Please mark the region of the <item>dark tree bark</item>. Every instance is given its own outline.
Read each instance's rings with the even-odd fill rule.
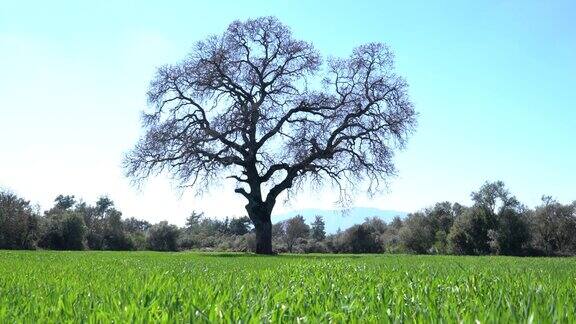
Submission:
[[[256,236],[256,248],[255,252],[258,254],[273,254],[272,245],[272,225],[270,215],[268,215],[254,221]]]
[[[249,203],[246,206],[246,210],[250,219],[254,225],[256,236],[256,253],[261,254],[273,254],[272,247],[272,230],[271,213],[274,205],[268,205],[261,201],[257,202]]]
[[[293,39],[290,30],[272,16],[241,22],[233,22],[224,34],[198,42],[190,55],[179,64],[161,67],[149,88],[148,99],[154,110],[145,114],[143,120],[146,134],[125,159],[127,175],[138,181],[166,170],[183,184],[202,189],[209,187],[213,179],[225,177],[237,181],[236,192],[247,198],[246,210],[256,229],[258,245],[257,253],[272,254],[270,216],[279,195],[304,183],[331,180],[343,193],[367,179],[370,190],[378,187],[395,172],[392,160],[394,150],[403,148],[416,123],[416,114],[408,97],[406,82],[393,72],[393,55],[384,44],[375,43],[355,48],[350,57],[342,59],[328,59],[325,65],[321,64],[321,57],[310,43]]]

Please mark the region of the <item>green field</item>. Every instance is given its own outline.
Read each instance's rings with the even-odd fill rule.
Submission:
[[[20,252],[0,251],[0,323],[27,322],[231,322],[407,322],[475,322],[576,322],[576,258],[557,258],[468,257],[375,255],[363,256],[318,255],[265,257],[237,254],[156,253],[148,252]]]

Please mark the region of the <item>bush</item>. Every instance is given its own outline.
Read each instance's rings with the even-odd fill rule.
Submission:
[[[490,217],[483,208],[469,208],[458,217],[455,220],[448,237],[452,253],[457,254],[471,255],[488,254],[490,250],[488,243],[488,231],[494,227],[488,224],[492,222],[488,220]]]
[[[0,191],[0,249],[35,249],[39,234],[39,217],[32,209],[29,202],[19,197],[12,193],[4,191]]]
[[[524,255],[531,238],[531,235],[528,220],[525,214],[510,209],[503,211],[499,216],[497,230],[490,230],[489,235],[490,239],[489,243],[493,253],[503,255]]]
[[[569,204],[563,205],[549,197],[543,197],[543,204],[537,207],[530,217],[530,224],[532,236],[531,248],[541,254],[550,255],[576,255],[576,216],[576,202]]]
[[[67,210],[59,210],[52,213],[44,219],[42,237],[39,245],[44,248],[59,250],[85,250],[86,227],[82,216],[75,212]]]
[[[433,246],[435,241],[435,233],[426,214],[418,212],[418,213],[409,214],[405,220],[403,226],[399,232],[399,236],[402,246],[411,252],[422,254],[429,253]]]
[[[169,225],[167,221],[163,221],[159,223],[152,226],[148,231],[146,238],[147,246],[150,250],[159,251],[177,251],[177,243],[179,235],[179,229],[174,225]]]
[[[370,231],[369,227],[364,224],[353,226],[345,231],[342,238],[341,244],[343,245],[342,252],[361,253],[378,253],[383,252],[383,248],[379,241],[377,234]]]

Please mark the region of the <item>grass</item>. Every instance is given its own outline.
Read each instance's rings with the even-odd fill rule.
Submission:
[[[272,322],[474,322],[576,322],[576,258],[537,258],[380,255],[360,256],[323,255],[263,257],[240,254],[155,253],[151,252],[96,252],[0,251],[0,323],[24,322],[28,323],[75,322],[101,323],[118,322],[240,322],[249,323]]]

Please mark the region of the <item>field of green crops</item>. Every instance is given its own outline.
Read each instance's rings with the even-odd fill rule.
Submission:
[[[576,258],[526,258],[374,255],[368,256],[344,256],[322,255],[262,257],[239,254],[154,253],[150,252],[20,252],[0,251],[0,323],[97,322],[269,322],[467,322],[576,322]]]

